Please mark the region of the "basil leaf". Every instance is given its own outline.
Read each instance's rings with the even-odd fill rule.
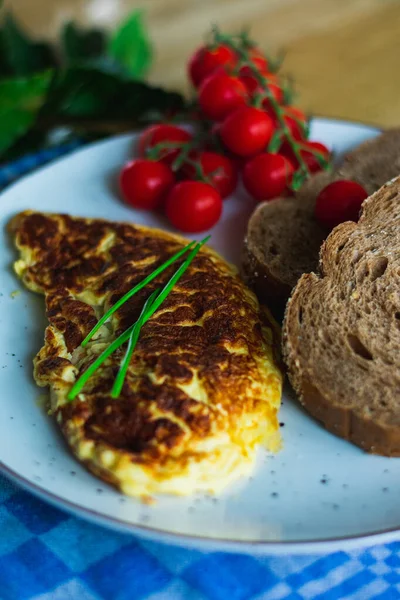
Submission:
[[[4,80],[0,81],[0,154],[4,153],[17,139],[25,134],[29,130],[36,120],[37,116],[45,101],[52,77],[52,71],[47,71],[28,77],[23,77]]]
[[[108,47],[108,54],[124,67],[128,75],[133,78],[138,79],[143,78],[147,73],[151,64],[153,54],[151,44],[143,23],[142,15],[142,11],[136,11],[124,22],[111,38]]]
[[[0,40],[2,45],[1,52],[4,61],[7,65],[9,74],[14,74],[18,76],[26,76],[39,71],[55,66],[56,61],[53,49],[49,44],[33,42],[23,31],[10,13],[5,18]]]
[[[72,64],[84,61],[93,60],[105,55],[107,44],[107,38],[104,32],[96,29],[88,30],[84,30],[80,28],[72,22],[68,22],[63,28],[61,35],[61,45],[63,54],[66,64]]]

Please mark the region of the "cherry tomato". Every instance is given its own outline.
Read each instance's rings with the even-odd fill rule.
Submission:
[[[157,124],[151,126],[144,130],[139,139],[138,146],[138,152],[141,157],[146,157],[148,150],[163,142],[169,142],[185,144],[191,140],[192,136],[190,133],[183,129],[174,125],[166,124]],[[170,149],[166,148],[161,150],[159,155],[157,158],[171,165],[179,153],[179,149]]]
[[[305,125],[290,116],[285,115],[284,119],[287,126],[293,138],[298,141],[306,140],[307,131]]]
[[[358,221],[360,211],[362,203],[369,196],[366,191],[359,183],[349,180],[338,180],[325,187],[320,193],[317,198],[315,208],[315,217],[320,224],[328,229],[332,229],[340,223],[347,221]]]
[[[218,192],[223,199],[230,196],[237,187],[238,177],[237,170],[231,160],[225,156],[214,152],[205,151],[192,156],[191,158],[200,164],[204,176],[208,177],[210,183]],[[185,164],[182,170],[183,176],[188,179],[197,179],[195,166],[189,164]]]
[[[166,214],[172,225],[181,231],[191,233],[200,232],[211,228],[217,223],[222,213],[222,200],[220,194],[210,185],[204,182],[192,181],[183,181],[173,187],[168,196],[166,202]]]
[[[265,149],[272,136],[274,129],[273,121],[264,111],[250,106],[245,106],[238,109],[226,118],[221,125],[220,130],[220,135],[223,142],[227,148],[238,156],[249,157]]]
[[[294,106],[288,105],[290,106],[285,106],[284,110],[286,115],[291,117],[292,118],[305,124],[309,121],[305,113],[300,109]]]
[[[303,143],[301,148],[300,153],[310,172],[314,173],[319,171],[323,168],[314,154],[313,154],[312,150],[316,151],[321,154],[322,158],[328,161],[330,157],[330,151],[325,145],[319,142],[308,141]],[[298,161],[294,155],[293,151],[287,141],[282,146],[280,152],[292,162],[295,168],[299,167]]]
[[[224,45],[221,45],[214,48],[204,47],[200,47],[193,55],[190,59],[188,65],[188,70],[189,76],[194,86],[198,87],[204,79],[210,75],[219,67],[231,68],[237,63],[237,57],[234,51],[230,48]]]
[[[268,200],[282,195],[287,192],[294,170],[293,166],[288,159],[283,156],[278,154],[262,153],[249,160],[246,164],[243,171],[243,183],[245,188],[254,199],[259,200]]]
[[[283,118],[289,130],[291,135],[296,141],[300,141],[305,140],[304,133],[304,129],[295,119],[290,116],[285,115]]]
[[[314,150],[320,153],[323,159],[328,161],[330,156],[330,151],[323,143],[310,141],[303,145],[305,146],[300,151],[304,161],[305,161],[310,172],[313,173],[319,171],[323,168],[316,157],[309,149]]]
[[[244,84],[247,90],[250,95],[254,95],[257,90],[261,90],[259,83],[254,73],[250,67],[246,65],[246,66],[241,67],[239,73],[239,77],[240,81]],[[262,76],[266,78],[274,77],[267,72],[261,69],[259,71]]]
[[[221,120],[225,117],[237,107],[245,104],[247,97],[247,92],[245,87],[241,81],[237,78],[229,75],[219,70],[204,80],[200,87],[199,94],[199,104],[205,116],[216,121]]]
[[[268,74],[268,87],[270,92],[275,100],[278,104],[282,104],[284,99],[284,94],[282,88],[279,83],[277,76],[272,74]],[[272,110],[271,103],[267,97],[263,102],[263,106],[264,110],[268,111]]]
[[[132,206],[136,208],[152,210],[161,206],[164,200],[166,195],[172,187],[175,180],[173,172],[167,165],[162,162],[158,162],[145,159],[138,159],[127,163],[123,168],[119,177],[119,182],[122,195],[125,201]]]
[[[295,107],[291,106],[284,106],[284,118],[285,122],[288,127],[291,134],[294,139],[298,141],[306,140],[305,131],[307,123],[307,118],[303,111]]]
[[[250,62],[255,66],[261,71],[267,72],[269,67],[268,61],[266,57],[265,57],[260,49],[256,47],[250,49],[248,55],[249,53]]]
[[[249,66],[245,66],[240,69],[239,78],[246,88],[249,95],[254,96],[258,93],[263,93],[263,88],[259,84],[259,83]],[[280,104],[283,102],[284,94],[276,76],[267,72],[261,71],[259,72],[267,81],[269,90],[275,100]],[[272,108],[270,102],[267,98],[263,102],[263,108],[268,111]]]
[[[305,135],[304,126],[302,125],[302,121],[298,122],[291,116],[284,114],[283,117],[284,121],[287,126],[292,137],[297,141],[305,141]],[[270,110],[266,111],[271,117],[274,123],[275,128],[281,128],[281,124],[274,112],[271,108]]]

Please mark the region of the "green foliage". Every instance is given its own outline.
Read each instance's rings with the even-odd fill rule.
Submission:
[[[18,77],[11,79],[4,79],[0,81],[0,155],[15,143],[17,139],[26,134],[35,122],[38,113],[45,100],[51,81],[52,75],[52,71],[46,71],[29,77]]]
[[[85,29],[69,21],[62,29],[59,44],[54,45],[41,41],[34,40],[20,27],[11,14],[6,14],[0,26],[0,160],[6,160],[25,150],[32,151],[36,143],[42,144],[44,140],[43,125],[54,127],[61,125],[77,126],[81,136],[89,123],[91,135],[95,130],[101,136],[103,123],[127,121],[138,123],[145,121],[149,115],[161,115],[184,108],[182,95],[151,86],[140,80],[147,74],[152,62],[152,47],[145,29],[141,12],[133,12],[111,35],[98,29]]]
[[[146,75],[150,67],[152,61],[153,55],[151,44],[148,36],[143,24],[142,11],[137,11],[130,16],[114,34],[111,38],[108,47],[108,53],[112,57],[125,68],[128,75],[136,79],[140,79]]]

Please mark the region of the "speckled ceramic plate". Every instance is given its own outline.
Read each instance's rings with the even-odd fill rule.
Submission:
[[[57,429],[41,407],[41,392],[32,380],[32,358],[41,345],[45,324],[43,299],[23,289],[10,270],[14,255],[6,235],[2,236],[0,258],[0,466],[5,473],[36,494],[61,507],[103,524],[155,539],[196,546],[254,552],[294,552],[324,550],[394,539],[400,528],[400,460],[366,455],[359,449],[327,432],[303,412],[289,391],[285,394],[280,418],[283,430],[284,449],[274,457],[260,451],[258,464],[253,477],[233,486],[220,498],[202,496],[186,499],[163,498],[155,506],[145,506],[120,494],[91,475],[70,456]],[[115,175],[124,160],[132,155],[134,136],[123,136],[87,147],[22,180],[2,194],[0,201],[0,216],[3,229],[11,216],[23,209],[32,208],[48,211],[65,211],[77,215],[118,219],[158,226],[167,226],[154,215],[134,212],[120,203],[114,189]],[[213,230],[212,244],[229,260],[237,262],[246,222],[253,205],[239,194],[226,202],[223,219]],[[376,134],[376,130],[366,126],[317,118],[312,125],[312,137],[326,143],[339,153]]]

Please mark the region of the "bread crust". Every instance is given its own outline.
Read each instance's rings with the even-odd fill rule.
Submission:
[[[400,178],[391,182],[365,201],[360,226],[354,223],[344,223],[334,229],[323,245],[320,252],[320,276],[313,273],[303,275],[294,289],[286,307],[282,336],[283,355],[288,371],[289,379],[303,407],[330,432],[349,441],[370,453],[395,457],[400,456],[400,418],[391,420],[380,418],[369,407],[347,402],[348,398],[342,398],[319,377],[314,363],[301,354],[301,347],[306,348],[310,339],[318,340],[321,325],[316,315],[314,328],[308,320],[306,326],[303,321],[303,313],[305,306],[311,315],[310,308],[315,300],[318,288],[326,278],[332,280],[335,270],[338,271],[337,257],[340,249],[350,238],[357,239],[361,228],[368,230],[379,217],[378,202],[395,202],[397,207],[400,203]],[[393,362],[393,382],[385,382],[391,389],[393,398],[398,397],[399,363]],[[368,371],[366,371],[366,381],[360,382],[360,386],[377,385],[372,378],[368,381]],[[332,372],[342,373],[342,365],[338,362],[332,365]],[[317,297],[322,302],[318,309],[330,311],[331,307],[324,305],[324,298]],[[391,258],[395,253],[391,247],[386,254]],[[342,360],[346,360],[346,355],[343,351]],[[351,319],[348,315],[343,314],[343,318]],[[400,208],[395,208],[398,215]],[[391,311],[397,311],[394,306]]]
[[[274,276],[267,263],[263,262],[259,256],[257,251],[251,244],[248,238],[246,238],[243,247],[241,265],[241,275],[248,285],[255,293],[261,303],[268,305],[274,316],[280,319],[283,317],[283,311],[284,305],[291,291],[291,286]]]
[[[300,262],[306,272],[316,271],[318,266],[318,255],[320,246],[326,236],[325,232],[314,219],[314,208],[317,195],[328,184],[337,179],[354,179],[363,185],[370,195],[388,180],[400,173],[400,129],[392,129],[364,143],[345,155],[341,164],[332,172],[319,173],[311,178],[302,188],[294,198],[281,198],[258,205],[249,221],[242,254],[241,274],[246,283],[253,289],[261,302],[269,305],[277,318],[282,317],[291,291],[298,281]],[[271,257],[264,252],[267,242],[273,240],[274,232],[267,234],[264,243],[259,243],[260,232],[265,222],[280,231],[285,229],[288,242],[299,246],[297,254],[290,254],[282,245],[283,253],[277,257]],[[302,238],[308,237],[308,245],[300,245]],[[305,232],[303,236],[297,235],[300,229]],[[292,271],[288,273],[288,262]],[[299,212],[299,206],[305,209]]]

